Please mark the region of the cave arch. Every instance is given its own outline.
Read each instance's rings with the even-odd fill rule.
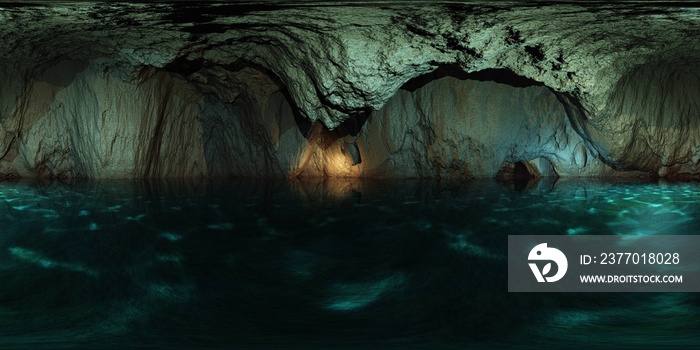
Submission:
[[[444,65],[429,73],[409,80],[379,111],[366,109],[350,116],[332,131],[319,122],[313,124],[301,114],[281,80],[271,71],[255,63],[239,60],[227,65],[214,65],[203,61],[189,62],[173,62],[167,69],[183,76],[211,101],[204,106],[201,118],[204,131],[206,160],[211,176],[300,176],[355,177],[485,178],[498,176],[502,159],[547,159],[549,175],[556,176],[560,167],[566,172],[566,162],[581,158],[580,141],[576,128],[569,121],[571,112],[564,107],[560,96],[540,82],[520,76],[507,69],[489,69],[468,74],[459,65]],[[293,125],[298,133],[293,136],[282,137]],[[236,115],[234,119],[227,118],[227,114]]]
[[[558,176],[554,167],[548,159],[544,157],[537,157],[537,158],[529,160],[507,161],[503,162],[496,176],[496,179],[501,180],[526,180],[538,178],[557,178]]]
[[[556,181],[559,177],[552,163],[546,157],[539,157],[531,160],[509,161],[504,161],[495,177],[496,180],[505,185],[513,185],[518,192],[526,189],[535,187],[542,179],[547,179]]]
[[[581,138],[569,121],[569,113],[556,93],[542,83],[518,75],[508,69],[491,69],[467,74],[459,65],[444,65],[427,74],[411,79],[398,90],[380,110],[372,112],[358,144],[360,150],[369,149],[365,157],[365,174],[373,176],[446,178],[489,178],[497,176],[504,159],[515,159],[514,163],[535,160],[549,177],[557,177],[560,171],[566,175],[582,171],[573,163],[577,152],[581,152]]]
[[[580,146],[580,138],[568,120],[568,111],[558,95],[542,83],[518,75],[507,69],[492,69],[469,73],[456,65],[445,65],[427,74],[411,79],[380,110],[374,111],[367,109],[352,115],[332,131],[319,122],[313,124],[303,117],[281,80],[272,72],[254,63],[239,60],[228,65],[214,65],[203,61],[189,62],[174,62],[166,68],[184,77],[209,100],[202,105],[200,118],[204,132],[205,154],[210,176],[297,176],[360,177],[482,178],[497,176],[503,159],[548,159],[552,174],[557,174],[559,167],[575,157],[573,147]],[[282,137],[291,127],[296,127],[296,135]]]
[[[545,86],[545,84],[541,82],[519,75],[511,70],[503,68],[486,69],[473,72],[467,72],[459,64],[447,64],[439,66],[433,71],[413,78],[402,85],[401,89],[413,92],[431,82],[440,79],[447,77],[452,77],[461,80],[475,80],[484,82],[489,81],[516,87]]]
[[[340,177],[360,176],[357,165],[362,163],[362,155],[355,141],[369,115],[370,109],[361,110],[351,115],[342,123],[331,131],[320,122],[313,123],[303,116],[284,83],[274,72],[258,64],[239,59],[229,64],[215,64],[202,60],[191,61],[180,59],[170,63],[166,69],[187,79],[197,91],[209,98],[203,105],[200,118],[203,130],[205,154],[210,176],[215,177],[272,176]]]

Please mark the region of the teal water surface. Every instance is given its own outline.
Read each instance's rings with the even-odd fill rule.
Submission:
[[[593,234],[636,235],[697,234],[700,221],[700,184],[565,181],[542,182],[523,187],[486,181],[453,184],[415,181],[303,181],[78,182],[74,183],[0,183],[0,348],[327,348],[458,349],[492,347],[547,349],[605,347],[628,348],[691,347],[700,344],[700,296],[682,293],[507,293],[507,236],[522,234]]]

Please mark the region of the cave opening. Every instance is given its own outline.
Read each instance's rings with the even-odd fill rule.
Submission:
[[[697,257],[700,183],[674,184],[670,180],[700,177],[700,53],[696,43],[700,28],[699,7],[677,3],[539,1],[533,5],[518,2],[318,1],[169,1],[117,0],[84,2],[36,0],[0,4],[0,56],[0,228],[0,348],[30,349],[161,348],[407,348],[618,348],[697,348],[700,343],[700,301],[692,259]],[[646,252],[640,263],[601,266],[597,252]],[[579,283],[583,274],[597,275],[596,268],[620,275],[610,283]],[[636,276],[671,277],[665,284],[631,280]],[[661,179],[638,179],[632,170],[657,172]]]
[[[498,172],[494,178],[500,183],[505,186],[512,186],[517,191],[521,191],[533,188],[539,184],[541,180],[546,179],[556,181],[558,177],[550,161],[543,157],[538,158],[528,161],[503,162]]]
[[[289,89],[278,75],[261,65],[240,59],[228,64],[215,64],[207,60],[179,58],[161,68],[145,67],[139,72],[139,87],[153,96],[144,100],[146,111],[154,120],[155,131],[143,130],[139,133],[155,135],[147,140],[146,153],[137,157],[134,173],[152,177],[197,173],[207,177],[294,176],[359,177],[482,178],[495,176],[500,166],[494,160],[508,156],[527,159],[544,154],[545,150],[531,141],[537,138],[549,138],[510,128],[540,111],[528,104],[547,88],[541,83],[518,75],[508,69],[491,69],[468,73],[457,65],[444,65],[427,74],[409,80],[394,94],[408,96],[401,106],[389,100],[381,110],[362,109],[354,112],[332,131],[319,122],[311,122],[295,102]],[[173,132],[182,132],[183,119],[168,117],[172,113],[182,114],[186,121],[203,129],[204,159],[191,162],[197,169],[187,172],[169,167],[163,156],[177,146]],[[522,154],[507,155],[502,141],[507,141]],[[184,159],[193,156],[181,153]]]
[[[410,176],[432,178],[456,178],[465,179],[498,177],[502,164],[499,159],[522,159],[515,173],[519,179],[528,177],[521,171],[527,160],[533,160],[535,177],[558,177],[553,161],[565,166],[577,139],[575,133],[568,124],[567,115],[555,93],[543,83],[521,76],[509,69],[490,69],[468,73],[457,64],[439,66],[434,71],[408,80],[381,109],[372,113],[369,124],[378,130],[367,130],[369,139],[376,132],[373,147],[381,138],[388,145],[375,153],[386,154],[374,163],[384,162],[371,168],[386,175],[381,165],[388,164],[389,172],[409,173]]]
[[[330,130],[320,122],[315,123],[308,134],[307,141],[301,148],[296,167],[290,173],[290,177],[294,178],[309,177],[329,177],[354,178],[362,176],[362,162],[361,145],[357,145],[361,130],[361,126],[368,118],[368,113],[366,116],[352,117],[342,123],[334,129]]]
[[[233,174],[241,172],[241,165],[233,162],[230,154],[235,142],[231,140],[231,129],[239,128],[242,133],[258,147],[256,156],[265,162],[263,174],[277,176],[287,174],[293,177],[312,177],[357,176],[356,166],[362,163],[362,155],[356,141],[372,110],[368,108],[354,112],[334,129],[330,130],[321,121],[311,122],[296,104],[289,90],[280,77],[270,70],[258,64],[240,59],[227,65],[215,64],[202,59],[188,60],[184,58],[172,61],[165,67],[167,71],[181,75],[189,81],[201,92],[215,101],[224,101],[239,122],[231,124],[218,117],[216,125],[208,125],[208,130],[215,135],[208,144],[217,145],[216,149],[210,152],[224,155],[208,158],[207,163],[213,166],[216,174]],[[303,140],[296,137],[296,141],[283,146],[278,145],[290,123],[294,124]],[[234,91],[236,95],[231,98],[220,91]],[[250,157],[246,162],[255,163],[260,161]],[[277,94],[275,99],[269,99],[264,95]],[[226,164],[225,169],[219,169],[218,163]],[[268,85],[266,93],[262,87]]]
[[[351,118],[335,130],[330,131],[320,123],[313,123],[303,114],[283,80],[270,69],[250,61],[239,59],[228,64],[217,64],[201,59],[194,60],[178,59],[165,66],[166,70],[184,77],[198,92],[207,97],[199,119],[204,129],[206,163],[209,168],[211,177],[284,177],[291,173],[299,173],[299,167],[311,159],[305,150],[313,146],[324,150],[346,134],[358,134],[362,118]],[[342,149],[359,163],[359,153],[350,146]]]
[[[528,180],[535,178],[540,176],[536,169],[532,169],[527,166],[522,162],[515,162],[513,172],[513,179],[517,181]]]
[[[497,180],[506,181],[528,181],[532,179],[543,177],[538,168],[530,162],[524,161],[519,161],[511,162],[505,161],[501,166],[495,177]]]
[[[492,82],[509,85],[513,87],[545,86],[544,83],[519,75],[509,69],[501,68],[485,69],[472,72],[467,72],[458,64],[441,65],[431,72],[412,78],[401,87],[401,89],[413,92],[431,82],[440,79],[447,77],[452,77],[461,80],[474,80],[483,82],[487,81]]]

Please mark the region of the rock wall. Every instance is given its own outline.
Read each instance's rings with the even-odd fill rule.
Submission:
[[[229,102],[217,96],[210,96],[196,89],[197,85],[176,74],[161,69],[145,68],[135,73],[125,81],[118,78],[125,73],[92,64],[80,65],[73,62],[61,62],[35,79],[29,80],[18,96],[15,106],[7,109],[9,117],[3,118],[2,126],[7,137],[0,166],[0,173],[27,177],[153,178],[174,177],[277,176],[286,174],[304,139],[298,128],[286,98],[269,78],[261,72],[248,68],[235,72],[220,72],[231,85],[231,90],[227,91]],[[57,79],[60,74],[66,75],[63,80]]]
[[[82,67],[72,62],[60,63],[40,76],[28,80],[9,116],[3,119],[3,129],[8,136],[12,135],[13,141],[6,144],[6,154],[1,163],[3,173],[17,173],[21,176],[54,177],[156,177],[201,176],[206,173],[201,137],[201,127],[196,120],[195,96],[182,80],[162,72],[141,72],[147,77],[134,77],[134,82],[125,82],[112,76],[109,71],[99,71],[93,66]],[[56,80],[59,74],[65,74],[66,79]]]
[[[261,3],[255,6],[220,3],[50,3],[0,4],[0,37],[0,177],[153,177],[310,176],[433,177],[465,178],[494,176],[505,163],[525,162],[542,174],[566,176],[655,175],[688,179],[700,177],[700,109],[697,99],[700,88],[700,47],[687,39],[700,35],[700,13],[691,5],[617,4],[518,4],[486,3],[415,5],[385,3],[381,5],[341,4],[337,5]],[[484,78],[483,72],[506,72],[512,81]],[[435,71],[453,66],[460,74],[435,78]],[[432,76],[417,88],[411,83]]]
[[[309,170],[314,174],[381,177],[479,178],[496,176],[503,163],[531,162],[540,175],[561,176],[602,176],[613,175],[615,171],[596,158],[587,148],[582,138],[573,130],[563,105],[552,91],[542,86],[517,87],[492,81],[482,81],[445,76],[429,82],[413,91],[401,89],[379,110],[371,113],[357,135],[347,134],[328,147],[317,146]],[[350,150],[357,150],[360,162],[356,162]]]
[[[686,60],[677,61],[655,61],[637,66],[621,77],[615,85],[604,108],[590,124],[595,129],[594,143],[610,163],[619,165],[625,169],[634,169],[656,171],[659,176],[668,176],[687,179],[700,174],[700,74],[700,64],[695,60]]]
[[[610,175],[613,171],[595,157],[572,127],[564,107],[555,94],[544,86],[514,86],[504,83],[446,76],[427,75],[422,86],[402,88],[379,110],[355,116],[332,131],[320,123],[312,124],[294,112],[283,86],[258,69],[246,66],[230,70],[219,67],[203,68],[187,78],[161,69],[145,68],[129,76],[124,72],[92,64],[61,62],[27,84],[3,125],[6,135],[19,135],[7,144],[0,171],[26,177],[247,177],[264,176],[405,177],[459,178],[494,177],[505,162],[531,162],[543,174],[565,176]],[[225,84],[228,89],[211,89]],[[222,81],[214,85],[211,80]]]

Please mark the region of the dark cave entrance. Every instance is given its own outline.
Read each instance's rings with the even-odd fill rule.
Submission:
[[[515,162],[504,162],[496,175],[496,179],[502,181],[530,181],[530,180],[543,177],[538,168],[531,164],[530,162],[517,161]]]
[[[514,164],[513,175],[513,179],[516,181],[522,181],[524,180],[529,181],[529,180],[539,176],[539,172],[536,171],[536,169],[530,169],[522,162],[517,162]]]
[[[207,164],[212,164],[214,176],[237,177],[239,173],[245,176],[290,176],[295,177],[305,174],[327,175],[342,172],[343,165],[327,172],[327,164],[341,164],[345,158],[351,167],[362,163],[362,156],[356,140],[371,112],[369,108],[357,111],[331,131],[320,121],[312,122],[303,115],[282,79],[269,69],[249,61],[239,60],[229,64],[215,64],[202,59],[194,60],[178,59],[165,66],[166,70],[184,77],[193,87],[216,103],[222,103],[228,110],[210,118],[202,118],[209,141],[206,146]],[[289,141],[292,127],[298,130],[293,141]],[[275,91],[269,95],[260,95],[260,90]],[[228,91],[234,91],[238,94],[232,100]],[[241,139],[246,140],[247,145],[241,146]],[[262,171],[253,170],[262,167]],[[314,171],[305,171],[312,167]]]
[[[509,85],[515,87],[545,86],[544,84],[535,80],[519,75],[508,69],[487,69],[469,73],[465,71],[462,67],[457,64],[442,65],[431,72],[411,79],[400,88],[407,91],[413,92],[431,82],[446,77],[452,77],[461,80],[474,80],[483,82],[486,81]]]
[[[549,159],[551,151],[540,142],[551,142],[551,136],[538,134],[542,122],[550,122],[549,120],[531,118],[540,114],[550,115],[551,109],[538,110],[534,99],[540,97],[544,91],[551,93],[549,101],[561,101],[557,96],[557,92],[547,87],[544,83],[519,75],[508,69],[489,69],[468,73],[458,64],[442,65],[431,72],[411,79],[400,88],[404,91],[415,95],[425,89],[432,95],[424,95],[416,99],[414,104],[422,116],[420,128],[424,133],[434,136],[445,130],[442,126],[447,120],[461,127],[463,138],[468,138],[467,155],[460,163],[474,167],[474,163],[469,163],[469,158],[481,160],[475,167],[489,167],[498,169],[498,164],[492,162],[502,156],[515,160],[501,164],[499,171],[483,172],[476,177],[494,177],[500,180],[526,182],[541,178],[558,178],[557,172]],[[527,118],[533,119],[534,130],[526,128],[511,133],[512,125],[519,125]],[[456,118],[442,120],[440,116],[450,109],[457,110]],[[448,108],[430,110],[433,106],[448,103],[455,103]],[[445,78],[455,82],[442,85],[432,85]],[[437,93],[443,93],[449,96],[442,100],[432,98]],[[545,131],[555,133],[559,125],[552,124],[552,128]],[[449,143],[459,144],[460,140],[452,138],[445,141]],[[461,90],[460,81],[470,85]],[[498,134],[507,134],[500,140]],[[460,119],[469,121],[461,124]],[[443,85],[447,90],[439,90]],[[490,159],[486,154],[494,154]],[[423,102],[430,98],[428,103]]]
[[[171,62],[165,69],[182,76],[196,89],[216,103],[223,102],[229,112],[221,112],[204,123],[211,135],[206,146],[207,164],[213,164],[213,175],[230,177],[245,173],[265,176],[298,175],[303,173],[308,165],[316,170],[310,172],[324,176],[359,174],[363,171],[347,170],[362,163],[362,168],[384,166],[395,176],[404,177],[495,177],[507,180],[527,181],[545,176],[557,176],[553,168],[544,175],[528,161],[513,162],[510,168],[496,172],[499,164],[493,164],[493,158],[479,160],[487,171],[472,173],[468,170],[481,167],[469,162],[470,154],[459,158],[453,155],[482,151],[463,144],[457,139],[446,139],[440,121],[430,117],[416,104],[416,113],[421,114],[417,129],[411,131],[417,138],[419,153],[427,154],[412,174],[411,163],[395,168],[396,162],[379,160],[366,151],[371,148],[364,144],[372,131],[365,132],[365,126],[373,113],[369,108],[357,111],[332,131],[319,122],[311,123],[302,113],[292,98],[289,90],[278,76],[266,68],[250,62],[239,60],[227,65],[218,65],[202,60],[192,61],[182,60]],[[427,74],[409,80],[399,89],[412,93],[441,78],[450,77],[458,81],[484,82],[500,84],[500,88],[486,87],[507,96],[529,87],[545,87],[542,83],[518,75],[508,69],[489,69],[468,74],[459,65],[444,65]],[[276,97],[265,101],[249,87],[257,84],[274,85]],[[457,121],[465,115],[490,123],[506,128],[514,121],[484,119],[482,114],[459,114],[441,121]],[[297,140],[280,148],[280,134],[292,128],[297,130]],[[453,156],[445,157],[446,153],[438,154],[431,149],[434,142],[453,145],[455,151],[449,150]],[[236,79],[239,86],[235,96],[227,101],[220,91],[231,90],[227,83]],[[513,110],[520,105],[503,108],[502,115],[518,116]],[[473,101],[484,104],[484,94],[474,94]],[[475,140],[475,147],[479,147],[480,135],[467,135]],[[216,79],[223,74],[230,74],[234,79]],[[227,121],[226,113],[235,116],[236,122]],[[465,133],[480,133],[471,130],[460,124]],[[521,152],[509,156],[516,159],[524,156]],[[335,170],[328,171],[328,164],[338,165]],[[302,151],[297,157],[288,150]],[[479,106],[468,99],[466,105]],[[521,144],[526,148],[528,140],[520,140]],[[259,78],[251,79],[250,70]],[[245,139],[246,145],[241,146],[241,139]],[[409,119],[406,125],[415,125]],[[372,178],[373,173],[363,173]],[[244,163],[256,163],[250,167]],[[240,129],[231,132],[231,127]],[[514,140],[519,137],[514,135],[510,138]],[[441,110],[432,114],[440,115]],[[205,79],[197,78],[205,74]]]
[[[518,162],[504,162],[495,178],[504,185],[512,185],[516,191],[521,191],[530,188],[535,187],[542,177],[538,169],[528,162],[516,161]]]
[[[511,185],[518,191],[534,187],[543,179],[549,179],[554,181],[558,178],[558,174],[549,160],[543,157],[539,157],[529,161],[504,162],[495,177],[495,179],[506,186]]]

